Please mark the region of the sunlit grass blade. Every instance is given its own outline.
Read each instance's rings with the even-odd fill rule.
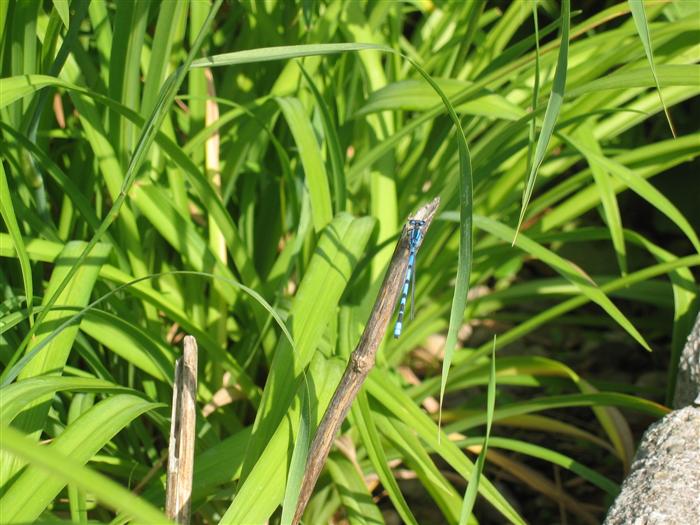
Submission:
[[[521,209],[513,240],[514,244],[523,221],[531,197],[534,189],[537,173],[543,160],[557,120],[563,102],[565,89],[568,64],[570,16],[570,0],[563,0],[561,8],[561,38],[556,68],[550,96],[545,113],[541,130],[538,138],[533,161],[527,179],[522,201]]]
[[[141,105],[141,112],[144,117],[148,116],[155,105],[160,88],[167,75],[168,64],[178,32],[172,29],[175,24],[184,24],[184,16],[187,6],[187,2],[167,2],[159,7],[157,20],[150,57],[144,83]]]
[[[492,421],[496,422],[501,419],[518,415],[535,413],[556,408],[567,407],[615,406],[633,410],[659,418],[664,416],[671,410],[666,407],[655,402],[636,397],[632,395],[608,392],[585,394],[571,394],[543,397],[512,403],[505,407],[495,410]],[[486,414],[480,413],[462,417],[447,426],[447,431],[462,431],[485,424],[487,419]]]
[[[472,471],[464,497],[460,514],[459,525],[466,525],[468,519],[472,512],[478,491],[478,487],[487,455],[495,405],[496,389],[496,367],[495,363],[496,337],[494,336],[489,376],[487,395],[486,420],[486,431],[478,458]]]
[[[100,270],[100,278],[117,285],[115,289],[94,301],[85,311],[98,304],[103,300],[123,290],[134,296],[148,301],[196,338],[202,348],[217,358],[238,383],[248,399],[256,405],[259,401],[260,392],[242,368],[230,354],[222,351],[218,343],[189,316],[168,297],[154,288],[148,281],[159,278],[162,274],[157,274],[138,279],[110,265],[103,265]],[[30,258],[37,261],[54,262],[63,248],[59,244],[31,238],[26,243]],[[54,335],[50,335],[15,364],[11,371],[7,371],[3,385],[12,381],[26,364]],[[254,298],[264,309],[266,303],[256,291],[235,281],[231,281],[227,284],[239,287]],[[0,233],[0,256],[12,256],[12,252],[4,250],[4,246],[11,247],[11,242],[8,235]],[[268,305],[270,315],[274,318],[289,341],[292,341],[284,323],[276,312]],[[170,273],[208,278],[223,279],[222,277],[214,277],[209,274],[192,271],[176,271]],[[64,323],[65,327],[76,321],[82,315],[80,312]]]
[[[291,323],[290,329],[298,352],[291,352],[287,341],[279,340],[271,362],[260,408],[256,414],[253,435],[243,468],[241,479],[245,479],[263,452],[265,443],[274,435],[290,407],[299,384],[303,379],[302,372],[310,362],[323,337],[325,328],[334,316],[339,301],[374,228],[374,220],[368,217],[356,219],[345,213],[341,213],[323,230],[292,304],[289,316]]]
[[[79,465],[83,465],[115,435],[135,418],[148,411],[163,405],[149,402],[137,396],[126,394],[118,394],[98,403],[82,416],[66,426],[65,430],[48,445],[47,453],[68,456]],[[37,518],[65,485],[65,480],[48,472],[40,467],[29,466],[9,485],[0,502],[3,508],[3,516],[15,522],[30,522]]]
[[[121,2],[116,5],[113,21],[113,38],[110,50],[108,95],[111,99],[116,100],[128,107],[138,110],[140,99],[141,54],[148,17],[148,5],[140,2]],[[109,124],[109,134],[112,146],[120,162],[125,162],[134,145],[136,131],[133,125],[115,113],[110,113]]]
[[[220,524],[235,524],[246,525],[250,523],[261,523],[267,520],[274,510],[282,503],[284,496],[284,487],[287,477],[290,458],[290,443],[298,432],[297,424],[300,420],[300,403],[296,402],[286,413],[282,424],[276,427],[267,440],[263,443],[265,452],[255,464],[246,477],[241,483],[233,500],[221,519]],[[316,415],[316,420],[320,419],[319,414],[325,410],[329,402],[343,371],[343,367],[339,362],[317,358],[312,361],[307,372],[309,377],[313,377],[314,381],[308,383],[312,388],[312,399],[317,401],[312,408]],[[292,402],[306,391],[307,383],[299,384],[293,395]],[[260,491],[260,486],[265,486],[265,491]],[[249,451],[249,445],[246,449],[246,456]]]
[[[123,358],[124,360],[158,380],[167,383],[172,383],[174,375],[174,363],[177,355],[162,341],[141,327],[134,324],[111,313],[95,308],[87,311],[80,323],[81,331],[92,337],[106,348]]]
[[[65,483],[72,483],[95,496],[111,508],[122,511],[137,523],[147,524],[160,523],[169,523],[163,514],[157,509],[117,483],[91,469],[86,467],[62,452],[50,450],[28,439],[19,431],[12,427],[3,426],[0,432],[0,446],[5,452],[13,455],[61,480]]]
[[[5,371],[6,375],[1,386],[4,387],[14,380],[34,357],[47,346],[62,335],[64,330],[77,323],[85,314],[110,297],[123,290],[135,286],[144,281],[171,274],[190,275],[204,277],[225,282],[228,285],[240,289],[251,297],[263,308],[267,311],[281,329],[287,343],[293,348],[295,343],[283,320],[258,292],[234,280],[204,272],[188,271],[184,270],[161,273],[127,281],[89,304],[70,317],[37,344],[10,369]],[[235,372],[242,374],[236,378],[244,389],[252,388],[252,382],[246,378],[244,372],[236,362],[230,363],[232,358],[220,350],[215,343],[208,345],[208,349],[218,358],[227,364],[234,364]],[[195,330],[204,341],[210,339],[206,333]],[[252,400],[258,396],[251,396]]]
[[[360,391],[357,396],[356,401],[351,410],[351,418],[359,433],[370,460],[397,512],[405,523],[417,525],[417,521],[403,495],[394,476],[389,467],[385,452],[379,438],[379,433],[372,416],[367,397],[365,393]]]
[[[614,161],[587,148],[583,145],[567,136],[566,141],[585,155],[588,160],[594,162],[614,176],[670,219],[688,238],[697,252],[700,253],[700,240],[696,231],[680,211],[665,195],[645,179],[637,175],[631,170],[622,164]]]
[[[649,64],[660,100],[670,129],[674,137],[676,137],[676,132],[671,119],[668,109],[664,100],[659,80],[657,74],[650,34],[645,11],[643,0],[628,0],[628,4],[633,18]]]
[[[612,242],[621,272],[623,275],[627,273],[627,261],[626,250],[622,228],[622,222],[616,196],[611,184],[610,183],[610,176],[606,170],[604,170],[600,164],[586,157],[587,161],[596,184],[600,192],[600,199],[602,203],[607,225],[609,229]],[[578,136],[584,145],[596,154],[601,155],[602,153],[600,146],[594,136],[592,126],[588,125],[584,125],[579,130]]]
[[[419,80],[404,80],[390,84],[379,90],[371,93],[366,103],[355,113],[355,118],[377,112],[388,110],[427,111],[442,101],[439,95],[434,89]],[[524,111],[517,105],[512,103],[496,93],[483,90],[470,100],[454,107],[457,113],[489,117],[516,121],[524,115]],[[448,97],[452,97],[471,86],[471,82],[448,79],[435,79],[436,82]]]
[[[282,513],[280,521],[282,525],[287,525],[291,524],[297,504],[301,487],[311,439],[311,419],[312,415],[310,410],[309,399],[311,392],[309,384],[305,381],[302,389],[298,431],[295,437],[294,446],[290,461],[289,472],[286,482],[284,497],[282,505]]]
[[[516,452],[547,461],[567,469],[605,491],[611,496],[616,496],[619,492],[619,485],[618,485],[605,476],[569,457],[553,450],[530,443],[513,439],[490,436],[489,443],[492,448],[500,448]],[[460,443],[460,446],[467,446],[479,444],[482,438],[469,438]]]
[[[374,370],[368,377],[365,387],[370,395],[396,418],[410,426],[421,440],[425,442],[429,451],[437,454],[459,473],[464,479],[469,479],[475,466],[456,445],[446,437],[445,430],[437,426],[435,421],[419,407],[415,405],[407,395],[389,378],[382,371]],[[520,524],[526,523],[518,513],[486,477],[482,477],[478,488],[480,494],[508,520],[513,523]],[[438,432],[444,434],[440,440],[437,435]]]
[[[430,495],[450,523],[457,522],[462,499],[453,486],[438,468],[426,449],[422,445],[419,438],[415,435],[407,424],[375,411],[373,413],[378,427],[396,449],[407,467],[416,473],[424,488]]]
[[[346,211],[347,188],[344,170],[343,154],[337,131],[337,124],[334,119],[329,108],[319,90],[308,73],[299,61],[299,67],[315,100],[321,116],[324,129],[325,138],[327,142],[327,151],[331,166],[333,185],[333,190],[335,205],[335,212]]]
[[[1,389],[0,410],[0,417],[5,424],[11,423],[17,415],[26,407],[28,403],[52,393],[69,390],[75,392],[88,392],[111,393],[130,391],[129,389],[101,379],[93,378],[64,377],[59,376],[39,376],[16,382]]]
[[[0,161],[0,213],[12,240],[12,244],[16,252],[21,270],[30,325],[33,324],[33,300],[34,296],[31,266],[24,242],[15,213],[5,172],[4,167]]]
[[[334,486],[338,492],[340,501],[344,511],[350,521],[359,525],[378,525],[386,523],[377,504],[373,501],[372,496],[368,489],[365,479],[359,470],[357,462],[351,462],[347,457],[340,454],[330,454],[327,463],[327,468]],[[309,523],[317,522],[310,518]]]
[[[377,44],[363,43],[336,43],[332,44],[313,44],[259,48],[211,56],[193,61],[191,66],[192,68],[236,65],[241,64],[280,60],[313,56],[334,54],[348,51],[381,50],[393,52],[391,48]]]
[[[331,221],[333,214],[328,178],[320,149],[308,117],[304,108],[299,99],[290,97],[276,99],[288,124],[294,138],[304,170],[306,183],[310,194],[314,229],[319,232]]]
[[[0,108],[6,107],[19,100],[32,94],[43,87],[60,85],[70,86],[71,84],[51,76],[34,74],[32,75],[21,75],[3,78],[0,79],[0,91],[3,95],[0,101]]]
[[[100,224],[93,207],[76,184],[35,144],[18,132],[4,123],[0,121],[0,128],[11,136],[13,140],[20,146],[30,152],[41,166],[51,177],[61,189],[71,200],[77,209],[81,213],[82,217],[93,230],[97,230]],[[121,250],[117,243],[112,242],[111,236],[107,233],[104,238],[110,242],[117,252]]]
[[[536,125],[537,106],[539,98],[540,80],[540,39],[538,18],[537,3],[533,2],[532,7],[534,27],[535,32],[534,36],[535,40],[535,51],[534,80],[532,94],[531,110],[533,115],[529,128],[527,156],[527,169],[528,173],[532,169],[533,163],[532,157],[534,152],[533,146],[535,145]]]
[[[75,285],[65,289],[56,298],[53,305],[46,299],[42,304],[43,309],[37,317],[37,324],[44,323],[49,326],[66,318],[66,313],[59,310],[50,311],[50,307],[57,304],[73,308],[84,306],[88,302],[100,268],[105,261],[111,246],[102,244],[95,246],[91,253],[90,264],[86,264],[80,271],[74,271],[73,262],[78,255],[84,251],[85,242],[71,242],[65,246],[56,262],[48,290],[52,291],[59,287],[66,275],[72,271],[77,276]],[[70,351],[78,328],[74,328],[63,333],[54,341],[53,330],[49,330],[41,337],[34,340],[29,352],[23,355],[18,349],[12,356],[2,374],[2,387],[7,384],[21,373],[25,377],[30,377],[61,369],[64,365]],[[42,358],[31,362],[36,353],[46,345],[51,340],[51,351],[43,354]]]
[[[522,235],[516,238],[512,229],[499,222],[483,217],[477,217],[474,221],[478,227],[498,237],[502,240],[515,239],[515,245],[546,262],[555,270],[578,287],[583,294],[603,308],[610,316],[614,320],[645,349],[652,351],[644,338],[630,321],[583,271],[550,250]]]
[[[565,98],[575,98],[590,92],[604,90],[618,90],[636,87],[653,87],[655,80],[649,69],[636,69],[616,71],[604,77],[595,79],[571,90],[566,93]],[[655,67],[660,82],[664,87],[673,86],[700,86],[700,64],[662,64]]]
[[[640,166],[637,171],[639,175],[646,179],[663,173],[672,167],[694,160],[700,155],[700,149],[696,146],[700,140],[700,134],[683,135],[678,138],[659,142],[651,146],[636,148],[632,151],[626,151],[610,160],[627,167],[636,165]],[[600,203],[600,191],[594,183],[587,187],[578,189],[576,193],[567,198],[541,218],[539,225],[542,231],[548,231],[560,226],[594,208]],[[610,182],[613,190],[618,193],[629,187],[620,179],[616,177],[611,177]],[[562,138],[566,139],[567,135],[559,134]],[[558,200],[564,197],[554,197]],[[581,176],[588,175],[584,172]]]
[[[457,271],[454,294],[452,301],[448,331],[444,347],[444,358],[442,366],[442,376],[440,400],[440,416],[445,387],[457,339],[457,334],[461,324],[464,310],[466,306],[472,267],[473,233],[473,178],[470,152],[461,122],[450,100],[435,81],[416,63],[411,60],[412,64],[437,93],[440,97],[456,130],[457,147],[459,154],[459,186],[458,199],[460,220]],[[442,435],[438,432],[437,436],[438,441]]]

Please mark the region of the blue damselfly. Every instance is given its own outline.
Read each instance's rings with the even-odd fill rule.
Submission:
[[[422,238],[422,228],[425,224],[424,220],[408,220],[409,253],[408,264],[405,276],[404,284],[402,289],[397,319],[394,330],[394,337],[398,338],[402,331],[404,314],[409,290],[409,286],[411,290],[411,319],[413,318],[413,314],[415,307],[414,299],[415,293],[415,273],[414,268],[415,264],[416,254]]]

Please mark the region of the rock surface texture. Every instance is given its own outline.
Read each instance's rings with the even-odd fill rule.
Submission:
[[[629,474],[622,485],[621,492],[609,510],[604,525],[677,525],[700,524],[700,411],[698,395],[700,391],[700,314],[682,354],[678,383],[675,394],[674,407],[679,408],[652,425],[645,433],[639,446]]]
[[[620,494],[609,511],[605,521],[605,525],[677,525],[700,524],[700,438],[700,408],[687,407],[671,413],[650,427],[645,434],[632,464],[630,473],[624,482]]]
[[[688,339],[680,358],[677,380],[674,396],[673,408],[682,408],[690,405],[694,403],[699,404],[697,401],[700,394],[700,314],[699,314],[692,331]]]

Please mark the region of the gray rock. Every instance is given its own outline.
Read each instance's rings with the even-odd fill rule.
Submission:
[[[674,397],[674,408],[681,408],[692,404],[694,400],[700,398],[700,313],[699,313],[693,329],[688,337],[686,344],[680,358],[678,373]]]
[[[670,413],[647,430],[638,449],[629,474],[622,486],[621,492],[608,512],[604,525],[679,525],[700,524],[700,408],[690,406]]]
[[[681,355],[673,406],[679,408],[651,426],[645,433],[639,446],[629,474],[622,485],[621,492],[608,512],[604,525],[679,525],[700,524],[700,408],[691,405],[700,405],[700,313]]]

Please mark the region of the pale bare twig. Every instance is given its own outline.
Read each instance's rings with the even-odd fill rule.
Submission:
[[[166,514],[168,518],[175,520],[178,524],[185,525],[189,524],[190,518],[194,457],[194,448],[196,432],[197,355],[197,347],[196,338],[187,335],[184,339],[184,346],[183,357],[177,360],[176,366],[172,405],[172,413],[168,460],[166,499]]]

